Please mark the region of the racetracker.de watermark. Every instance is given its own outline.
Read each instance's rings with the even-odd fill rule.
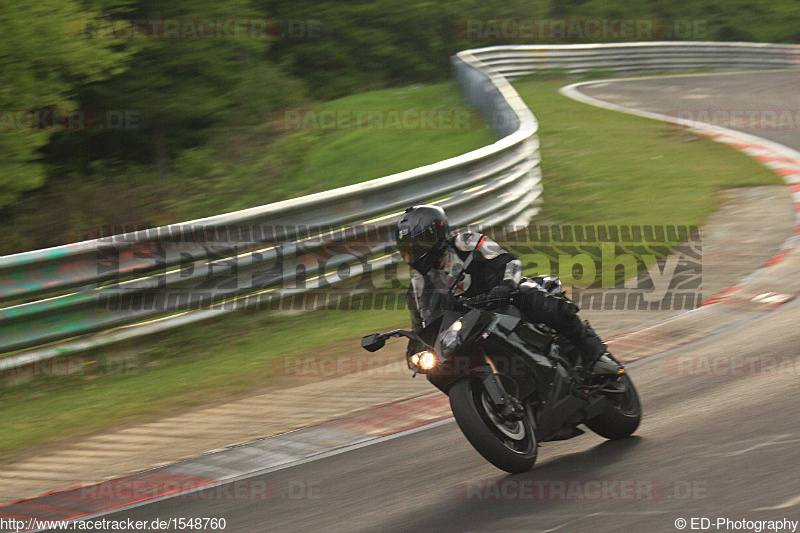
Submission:
[[[796,378],[800,376],[800,355],[707,355],[697,354],[695,355],[672,355],[665,358],[664,363],[664,369],[669,374],[681,377],[727,377],[750,376],[783,377]]]
[[[479,41],[508,40],[529,42],[576,41],[580,42],[616,40],[629,41],[645,41],[659,39],[703,39],[708,38],[707,21],[694,19],[668,21],[660,19],[644,18],[634,19],[600,18],[571,18],[567,19],[551,18],[494,18],[492,19],[460,19],[454,23],[453,30],[456,36],[462,39]]]
[[[728,128],[763,131],[794,131],[800,129],[800,109],[728,109],[710,108],[708,109],[680,109],[666,111],[667,115],[674,116],[686,122],[688,127],[696,127],[709,124]]]
[[[33,359],[29,363],[20,364],[8,358],[0,358],[0,380],[25,381],[33,379],[57,377],[66,377],[86,379],[92,379],[100,375],[138,374],[149,364],[145,361],[134,357],[126,356],[98,358],[81,355],[66,355],[62,357]]]
[[[382,110],[348,109],[330,110],[292,109],[273,112],[271,123],[275,129],[282,130],[435,130],[475,130],[484,126],[484,119],[475,111],[467,108],[457,109],[428,109],[410,108],[408,109]]]
[[[70,24],[77,26],[80,37],[86,39],[118,39],[122,40],[139,39],[170,40],[263,40],[286,39],[319,39],[323,37],[323,22],[315,19],[287,19],[283,20],[258,18],[208,18],[120,19],[98,18],[74,21]]]
[[[68,131],[88,131],[92,130],[113,131],[139,130],[143,114],[138,110],[128,109],[84,109],[64,111],[55,109],[23,110],[0,109],[0,131],[26,130],[35,131],[51,130]]]
[[[268,479],[252,479],[235,481],[230,483],[213,484],[187,476],[167,476],[165,481],[154,481],[150,479],[124,479],[80,488],[77,496],[80,500],[112,502],[138,501],[157,497],[168,494],[176,494],[179,500],[206,501],[268,501],[284,499],[289,500],[316,500],[321,498],[321,482],[317,480],[297,480],[279,481]]]
[[[356,355],[349,356],[297,356],[287,357],[273,363],[273,374],[279,376],[314,377],[330,377],[347,375],[357,372],[365,372],[369,375],[378,376],[408,376],[408,368],[406,364],[394,362],[384,357]]]
[[[463,482],[454,487],[457,499],[472,501],[538,501],[559,500],[582,501],[651,501],[665,499],[690,500],[706,498],[707,490],[705,482],[699,481],[672,481],[637,479],[506,479],[487,481],[480,480]]]
[[[277,376],[316,377],[331,377],[349,375],[356,372],[362,372],[369,376],[383,377],[392,376],[406,377],[409,373],[409,365],[404,361],[396,361],[391,358],[367,355],[355,355],[353,356],[309,356],[289,357],[273,362],[273,374]],[[453,377],[468,375],[474,367],[474,361],[468,356],[454,356],[437,368],[437,375]],[[517,358],[499,358],[492,362],[499,373],[510,376],[527,376],[528,368],[525,363]]]

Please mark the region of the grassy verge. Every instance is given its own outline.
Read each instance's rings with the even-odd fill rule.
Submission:
[[[209,143],[184,151],[164,176],[149,167],[103,164],[84,174],[74,172],[49,180],[44,188],[26,194],[15,207],[0,210],[4,231],[0,254],[8,254],[86,239],[105,226],[158,226],[206,217],[353,184],[426,165],[476,149],[496,140],[488,125],[463,102],[455,81],[370,92],[318,104],[308,109],[292,109],[266,113],[263,124],[255,126],[220,126]]]
[[[675,126],[648,119],[606,110],[574,101],[559,94],[558,89],[567,83],[563,81],[520,80],[514,86],[533,111],[540,123],[538,135],[541,143],[544,192],[543,208],[537,224],[646,225],[700,225],[717,208],[722,197],[718,193],[722,188],[783,184],[779,177],[743,153]],[[559,272],[565,284],[572,285],[574,281],[572,272]],[[533,259],[533,255],[520,255],[524,263]]]
[[[198,189],[189,172],[183,172],[180,183],[168,188],[170,209],[178,222],[328,190],[373,179],[430,164],[474,150],[496,140],[490,128],[477,113],[464,103],[455,81],[368,92],[318,104],[312,108],[287,110],[272,117],[272,127],[285,133],[268,151],[281,153],[280,165],[285,167],[282,178],[265,181],[259,167],[274,165],[248,147],[242,149],[242,158],[250,163],[220,166],[204,188]],[[447,122],[447,118],[466,114],[474,118],[465,128],[461,123]],[[432,121],[418,120],[418,113],[440,118]],[[198,151],[197,158],[216,157],[215,153]]]
[[[304,117],[310,128],[294,135],[298,141],[313,136],[310,148],[296,168],[290,182],[283,185],[291,188],[281,192],[281,196],[290,197],[361,182],[440,161],[495,142],[496,138],[479,114],[465,104],[454,82],[427,86],[414,86],[376,91],[346,97],[320,105],[315,112]],[[325,128],[324,124],[333,122],[334,117],[343,124],[342,129]]]
[[[743,153],[669,124],[598,108],[577,102],[557,94],[564,81],[523,81],[515,83],[515,87],[540,121],[539,137],[541,145],[545,197],[542,218],[560,223],[593,224],[701,224],[718,205],[721,197],[716,193],[724,187],[756,186],[782,183],[779,177]]]
[[[290,316],[271,313],[242,311],[232,313],[199,325],[184,327],[152,338],[129,341],[85,354],[78,363],[44,368],[45,373],[50,371],[71,375],[52,376],[38,375],[20,385],[7,381],[0,389],[0,461],[27,447],[91,433],[105,427],[133,423],[203,404],[214,403],[254,389],[264,390],[301,384],[309,380],[282,366],[288,356],[298,356],[304,360],[356,354],[361,350],[353,336],[402,326],[407,321],[407,311],[315,311]]]
[[[8,458],[26,447],[95,431],[112,425],[158,417],[194,405],[212,402],[256,388],[286,386],[292,382],[272,371],[282,358],[299,353],[333,353],[358,354],[357,335],[406,323],[405,311],[342,311],[283,316],[256,313],[231,315],[199,325],[111,348],[95,355],[109,367],[85,376],[37,379],[1,389],[0,456]],[[520,81],[516,87],[540,120],[545,194],[544,211],[536,223],[613,224],[699,224],[715,209],[721,187],[781,184],[774,174],[734,150],[669,125],[578,104],[556,93],[563,82]],[[392,164],[392,149],[386,146],[377,147],[359,132],[345,132],[341,138],[358,144],[372,156],[355,158],[333,138],[308,164],[308,176],[340,174],[357,176],[365,161],[377,161],[376,152]],[[378,99],[390,109],[400,107],[392,90],[361,96]],[[114,357],[130,360],[133,370],[114,372],[108,361]],[[443,151],[436,159],[448,156]]]

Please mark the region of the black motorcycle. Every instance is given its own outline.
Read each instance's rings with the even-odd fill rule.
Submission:
[[[565,440],[582,434],[580,423],[607,439],[619,439],[631,435],[640,424],[641,410],[638,394],[623,365],[606,353],[590,371],[582,366],[578,350],[565,339],[547,326],[527,323],[516,308],[506,302],[501,309],[491,309],[498,304],[475,298],[460,301],[459,310],[441,310],[419,333],[403,330],[372,334],[362,338],[362,348],[372,352],[382,348],[389,337],[405,337],[416,341],[423,349],[409,358],[408,364],[412,372],[425,374],[431,383],[448,395],[453,414],[462,432],[479,453],[496,467],[511,473],[528,471],[536,461],[539,442]]]

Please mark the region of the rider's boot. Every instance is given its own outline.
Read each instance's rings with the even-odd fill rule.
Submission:
[[[596,334],[587,321],[581,321],[577,314],[579,308],[570,300],[564,297],[551,294],[543,289],[528,289],[517,292],[513,297],[513,304],[522,311],[528,321],[535,323],[543,323],[561,333],[575,345],[580,353],[579,361],[570,361],[577,364],[580,362],[583,368],[598,375],[616,374],[620,368],[610,356],[603,357],[607,352],[607,347],[600,337]]]
[[[584,321],[582,333],[576,344],[581,353],[584,368],[588,369],[594,374],[599,376],[608,375],[616,375],[621,367],[610,357],[602,357],[605,355],[610,355],[607,350],[607,346],[590,325],[588,321]]]

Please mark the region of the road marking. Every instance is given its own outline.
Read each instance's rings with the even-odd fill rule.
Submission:
[[[767,507],[763,507],[754,509],[754,511],[777,510],[795,506],[800,505],[800,494],[782,504],[775,506]]]
[[[768,440],[755,444],[747,448],[733,452],[718,454],[722,456],[731,457],[742,455],[761,448],[772,446],[796,443],[800,442],[800,439],[782,440],[793,435],[789,434],[777,434],[779,435],[774,435]]]
[[[711,450],[705,451],[700,449],[710,447],[705,444],[690,445],[686,446],[687,450],[698,450],[694,455],[698,457],[731,457],[740,455],[769,447],[781,446],[781,449],[788,448],[796,448],[796,443],[800,443],[800,435],[796,434],[777,434],[766,437],[768,440],[764,441],[758,438],[750,438],[732,442],[714,444]],[[740,447],[750,445],[749,447],[735,451],[715,453],[721,448]]]
[[[778,304],[783,303],[791,299],[791,295],[781,293],[767,292],[752,298],[752,301],[755,303]]]

